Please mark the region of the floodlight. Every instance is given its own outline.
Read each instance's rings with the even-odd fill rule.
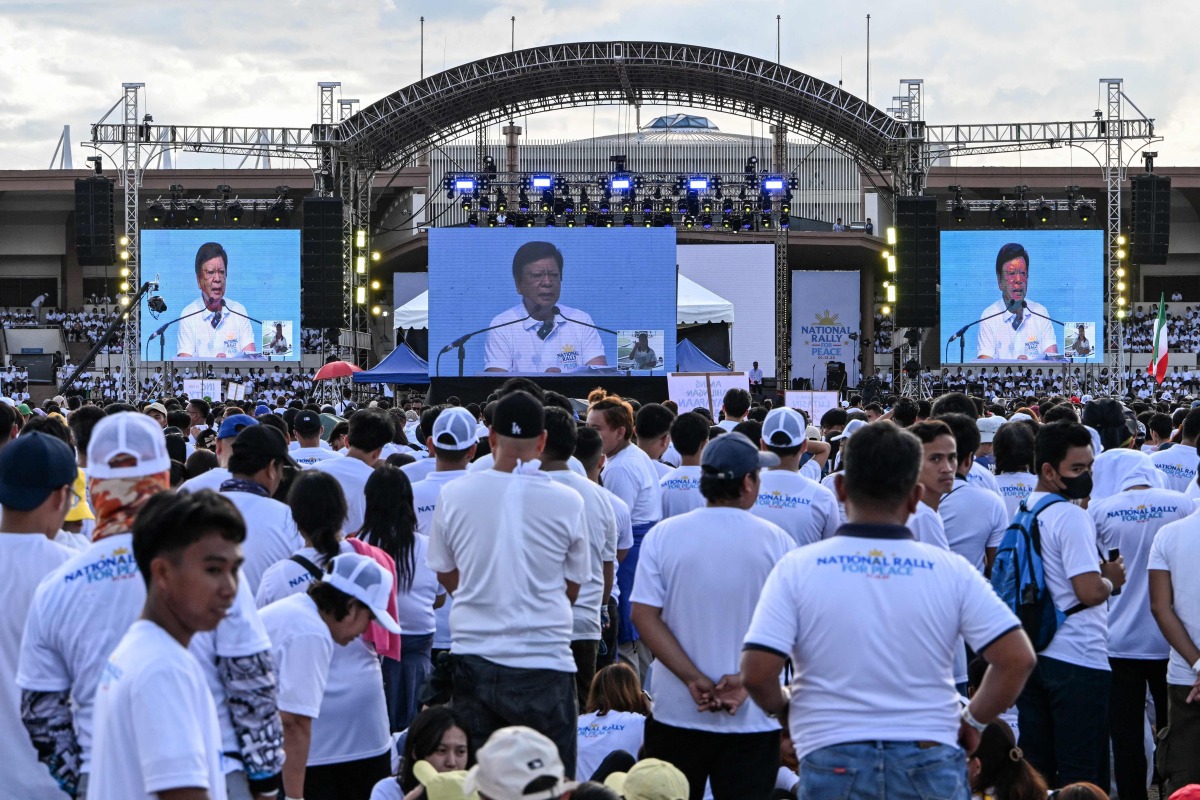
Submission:
[[[1081,202],[1077,209],[1077,213],[1081,221],[1085,223],[1089,222],[1091,217],[1094,213],[1094,209],[1090,202]]]
[[[460,192],[474,192],[477,187],[477,180],[473,177],[459,177],[454,179],[453,186],[454,189]]]
[[[355,297],[357,304],[365,304],[367,300],[366,291],[366,286],[361,286],[356,287]]]
[[[549,175],[534,175],[531,179],[531,186],[536,189],[550,189],[553,184],[553,178]]]
[[[1047,202],[1043,201],[1039,204],[1038,213],[1039,218],[1042,223],[1047,223],[1053,211],[1052,207]]]
[[[957,223],[963,223],[969,217],[970,209],[960,198],[956,202],[952,210],[953,217]]]
[[[205,211],[198,201],[189,204],[187,208],[188,216],[188,221],[193,224],[198,223],[202,220]]]
[[[889,245],[895,245],[897,241],[897,236],[895,227],[888,227],[886,231],[886,243]]]
[[[627,191],[632,188],[632,178],[628,175],[615,175],[610,179],[609,188],[614,191]]]
[[[240,222],[244,212],[243,205],[239,202],[235,201],[226,207],[226,215],[228,220],[235,223]]]
[[[688,178],[687,187],[690,191],[707,191],[709,186],[709,181],[707,177],[703,176],[696,176]]]
[[[762,187],[764,191],[771,192],[783,192],[786,188],[786,181],[781,177],[772,176],[764,178],[762,182]]]
[[[156,202],[149,207],[149,214],[153,223],[160,223],[164,220],[166,213],[166,208],[160,203]]]

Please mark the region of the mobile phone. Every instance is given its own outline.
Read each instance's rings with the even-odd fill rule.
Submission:
[[[1108,561],[1116,561],[1120,556],[1120,552],[1119,548],[1111,548],[1108,552]],[[1120,595],[1121,589],[1119,586],[1112,591],[1111,596]]]

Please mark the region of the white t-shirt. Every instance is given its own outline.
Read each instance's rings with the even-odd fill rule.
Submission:
[[[374,649],[360,636],[345,646],[334,648],[318,717],[314,720],[308,766],[339,763],[377,756],[388,748],[390,740],[389,727],[379,659]],[[305,594],[312,577],[307,569],[289,558],[279,562],[270,570],[256,599],[273,645],[279,644],[266,610],[289,594]],[[297,551],[323,570],[325,564],[311,547]],[[344,541],[339,544],[341,553],[355,552],[351,545]]]
[[[490,453],[485,454],[468,464],[467,471],[470,473],[491,469],[494,467],[494,454]],[[586,469],[578,459],[573,456],[568,459],[568,466],[571,471],[583,477],[587,477]]]
[[[967,479],[970,483],[977,485],[981,485],[985,488],[998,494],[999,488],[995,475],[985,467],[977,462],[973,462],[968,474]]]
[[[1156,623],[1150,609],[1148,563],[1152,544],[1158,531],[1166,525],[1188,516],[1193,511],[1193,504],[1179,492],[1165,489],[1126,490],[1089,506],[1088,511],[1094,521],[1106,556],[1109,549],[1118,548],[1124,558],[1127,580],[1120,593],[1109,600],[1108,633],[1108,653],[1110,657],[1136,659],[1162,659],[1167,657],[1169,648]]]
[[[247,534],[242,546],[244,560],[243,574],[253,596],[257,592],[263,573],[276,562],[287,558],[304,544],[292,518],[290,509],[287,505],[271,498],[244,491],[229,491],[220,493],[235,505],[245,520]]]
[[[23,629],[39,583],[72,557],[72,551],[39,534],[0,534],[0,585],[4,585],[5,613],[0,619],[0,752],[4,753],[5,763],[3,787],[0,793],[10,798],[64,797],[44,765],[39,762],[21,719],[21,692],[16,682]]]
[[[939,513],[922,501],[917,505],[917,509],[909,518],[906,524],[916,541],[933,545],[946,549],[950,549],[943,521]]]
[[[979,326],[977,356],[1007,361],[1022,359],[1035,360],[1042,359],[1047,351],[1057,346],[1058,341],[1046,307],[1038,303],[1026,300],[1028,307],[1024,312],[1020,324],[1014,329],[1015,314],[1006,311],[1006,305],[1002,297],[986,307],[980,314],[981,318],[1004,312],[998,316],[982,321]]]
[[[180,315],[186,317],[179,324],[177,353],[196,359],[235,358],[242,356],[243,351],[254,352],[256,339],[244,306],[236,301],[225,298],[226,307],[215,313],[205,309],[203,298],[198,298],[185,306]],[[221,314],[217,325],[211,324],[216,313]]]
[[[407,591],[398,582],[395,588],[397,600],[397,619],[405,635],[428,635],[434,633],[436,625],[434,604],[437,597],[447,594],[438,581],[436,573],[427,566],[428,536],[418,532],[415,536],[413,551],[414,559],[412,582]]]
[[[1071,503],[1059,502],[1042,511],[1037,518],[1041,535],[1045,583],[1059,611],[1067,611],[1079,603],[1070,578],[1087,573],[1099,573],[1100,551],[1095,523],[1085,510]],[[1068,616],[1058,628],[1052,640],[1040,655],[1075,665],[1109,671],[1107,644],[1108,603],[1102,603]],[[1026,502],[1031,509],[1047,493],[1034,491]]]
[[[1000,495],[1005,503],[1009,520],[1013,518],[1019,509],[1020,502],[1028,497],[1037,485],[1037,477],[1031,473],[1025,472],[1015,472],[1013,473],[1002,473],[995,476],[1000,490]]]
[[[603,715],[593,712],[580,715],[578,725],[576,775],[581,779],[587,779],[598,769],[604,758],[619,748],[637,757],[643,743],[645,716],[634,712],[610,711]]]
[[[617,548],[618,552],[627,551],[634,546],[634,537],[628,504],[619,497],[606,489],[606,493],[614,512],[618,534],[618,541]],[[621,595],[619,582],[614,580],[611,596],[613,600],[618,600]]]
[[[411,483],[415,483],[425,479],[436,470],[436,458],[424,458],[402,466],[400,469],[409,477]]]
[[[483,368],[511,372],[538,373],[552,370],[563,373],[580,369],[596,358],[605,356],[604,347],[596,328],[586,326],[595,324],[585,311],[559,304],[561,315],[553,318],[553,329],[546,335],[540,335],[544,322],[529,319],[489,331],[485,340]],[[495,316],[489,323],[490,327],[520,320],[530,314],[521,303]],[[566,322],[565,317],[585,324]]]
[[[648,455],[631,443],[606,461],[601,477],[604,487],[621,497],[630,507],[632,521],[634,525],[653,523],[662,519],[662,507],[659,475]]]
[[[135,620],[107,661],[96,695],[95,737],[88,796],[95,798],[144,798],[154,800],[161,791],[185,787],[206,788],[212,800],[223,800],[226,796],[221,739],[216,709],[201,667],[183,646],[155,623],[145,620]]]
[[[432,522],[427,564],[438,573],[459,570],[459,583],[450,617],[454,651],[458,654],[479,656],[502,666],[576,672],[570,646],[573,618],[566,592],[566,581],[584,584],[592,574],[584,518],[584,502],[578,493],[552,481],[543,473],[521,474],[489,470],[455,479],[444,486]]]
[[[1160,472],[1166,488],[1184,492],[1189,485],[1195,483],[1197,477],[1198,455],[1196,447],[1177,444],[1165,450],[1156,452],[1149,457]]]
[[[448,470],[444,471],[430,471],[423,480],[413,480],[412,487],[417,524],[417,531],[428,535],[434,512],[442,489],[448,482],[468,474],[466,470]]]
[[[289,454],[300,466],[306,468],[311,466],[316,462],[345,457],[327,447],[302,447],[291,450]]]
[[[218,492],[221,484],[233,477],[228,469],[221,467],[216,467],[184,482],[178,487],[178,491],[192,493],[207,489]]]
[[[941,498],[937,514],[942,520],[949,548],[964,557],[983,574],[986,564],[986,548],[998,548],[1010,520],[1005,503],[998,494],[960,479],[956,479],[953,490]]]
[[[643,539],[631,601],[660,609],[662,619],[699,671],[717,681],[722,675],[738,673],[742,641],[767,576],[783,556],[796,546],[784,529],[740,509],[728,507],[706,507],[659,522]],[[753,703],[743,703],[735,715],[698,713],[685,683],[658,662],[652,666],[656,720],[673,727],[724,733],[744,733],[777,730],[779,725]]]
[[[76,738],[82,750],[84,772],[89,772],[92,747],[93,713],[97,687],[106,661],[130,626],[140,616],[146,597],[145,586],[133,556],[131,533],[106,537],[60,566],[39,585],[30,610],[21,644],[21,657],[16,682],[22,689],[47,692],[71,691]]]
[[[233,605],[215,630],[194,634],[188,648],[201,666],[218,712],[222,752],[240,753],[240,746],[227,701],[227,693],[217,667],[217,658],[241,658],[270,650],[271,644],[254,602],[254,596],[243,573],[239,578],[238,590]],[[240,760],[227,759],[225,763],[226,772],[244,769]]]
[[[758,499],[751,511],[754,515],[778,525],[789,535],[799,547],[834,535],[842,520],[837,500],[830,490],[816,482],[798,473],[785,470],[762,470],[760,474],[761,484]]]
[[[787,554],[767,580],[745,640],[746,648],[766,649],[793,660],[795,671],[789,717],[792,738],[800,758],[820,748],[860,740],[907,741],[930,740],[956,747],[960,704],[952,672],[953,655],[963,638],[978,652],[1020,624],[976,569],[951,551],[913,541],[902,527],[856,526],[844,527],[838,536]]]
[[[1153,540],[1147,569],[1167,571],[1171,575],[1173,594],[1173,610],[1182,622],[1189,637],[1193,642],[1200,642],[1200,582],[1195,577],[1200,574],[1200,515],[1192,515],[1182,520],[1163,526]],[[1191,686],[1197,678],[1190,665],[1175,649],[1170,648],[1167,680],[1170,685]]]
[[[306,593],[291,595],[264,607],[261,615],[271,640],[278,682],[278,707],[280,711],[315,719],[319,718],[329,673],[329,669],[336,647],[327,625],[320,615],[316,605]]]
[[[584,521],[588,541],[591,576],[582,584],[577,598],[572,608],[573,616],[572,640],[598,641],[601,637],[600,611],[603,599],[604,563],[613,564],[615,584],[616,555],[618,538],[615,516],[608,498],[610,494],[600,486],[567,470],[546,472],[552,480],[576,491],[584,501]]]
[[[664,519],[703,507],[707,503],[699,490],[701,470],[700,466],[681,466],[665,474],[659,481],[662,504],[662,518]]]
[[[373,468],[357,458],[346,457],[314,463],[309,469],[325,472],[334,476],[342,487],[347,505],[347,517],[342,530],[347,533],[357,532],[362,526],[365,513],[365,485],[373,472]]]

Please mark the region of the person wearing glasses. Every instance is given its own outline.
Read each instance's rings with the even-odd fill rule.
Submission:
[[[484,351],[484,371],[489,372],[566,373],[591,365],[607,365],[605,349],[592,318],[584,311],[557,303],[561,293],[563,270],[563,255],[551,242],[526,242],[515,253],[512,267],[515,286],[522,302],[491,319]]]
[[[1057,336],[1045,306],[1027,300],[1029,284],[1030,256],[1021,244],[1009,243],[1002,246],[996,258],[996,279],[1002,297],[980,312],[977,359],[995,359],[1003,361],[1036,360],[1059,355]]]
[[[240,358],[256,354],[256,339],[244,305],[226,298],[228,267],[228,255],[220,243],[208,242],[199,247],[195,260],[196,280],[201,296],[187,305],[182,312],[179,327],[176,359]]]

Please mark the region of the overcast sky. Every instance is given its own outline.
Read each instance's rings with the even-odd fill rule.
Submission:
[[[85,166],[87,130],[121,97],[121,82],[146,82],[145,106],[159,124],[307,126],[319,118],[317,81],[342,81],[341,96],[369,103],[419,79],[420,17],[425,16],[425,75],[510,49],[510,17],[515,16],[517,49],[559,42],[606,40],[650,40],[696,44],[774,59],[777,15],[782,17],[782,62],[861,96],[866,88],[866,14],[871,14],[871,103],[886,109],[902,77],[925,79],[925,119],[932,124],[1087,120],[1100,105],[1099,78],[1124,77],[1126,92],[1166,139],[1156,147],[1163,165],[1200,165],[1200,58],[1195,41],[1200,25],[1200,4],[1190,1],[931,2],[776,0],[657,0],[640,4],[594,0],[439,0],[271,0],[191,3],[76,0],[72,2],[0,2],[0,169],[46,169],[64,124],[71,125],[75,166]],[[534,138],[580,138],[629,131],[628,112],[611,107],[558,112],[528,118],[525,135]],[[1025,154],[1021,164],[1091,164],[1083,151],[1066,149],[1047,154]],[[703,112],[727,131],[759,133],[750,121]],[[183,153],[176,166],[221,166]],[[1009,154],[982,163],[1015,166],[1019,157]],[[642,123],[664,110],[643,108]]]

